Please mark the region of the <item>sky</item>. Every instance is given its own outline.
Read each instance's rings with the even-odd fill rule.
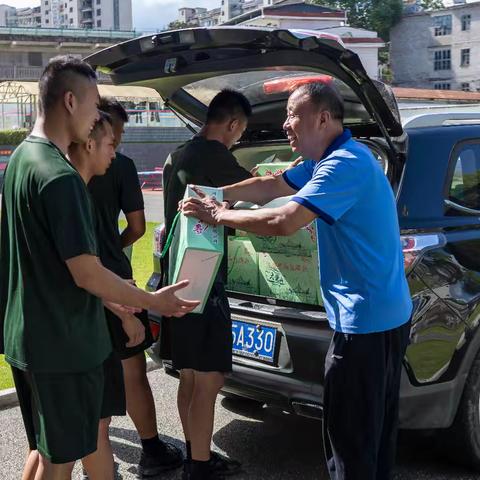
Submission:
[[[161,29],[178,18],[178,9],[182,7],[202,7],[210,9],[215,8],[220,6],[221,0],[132,0],[133,14],[133,23],[136,30],[144,31]],[[32,6],[39,6],[40,0],[0,0],[0,3],[7,4],[18,8]]]

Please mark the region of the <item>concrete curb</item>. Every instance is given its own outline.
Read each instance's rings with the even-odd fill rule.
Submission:
[[[11,389],[1,390],[0,393],[0,410],[2,410],[18,406],[18,399],[17,394],[15,388],[9,388]],[[155,370],[161,368],[161,365],[154,362],[151,358],[147,358],[147,373]]]

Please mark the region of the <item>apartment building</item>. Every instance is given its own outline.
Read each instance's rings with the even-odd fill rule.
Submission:
[[[132,31],[132,0],[41,0],[40,6],[31,8],[17,8],[7,5],[0,5],[0,26],[36,27],[51,28],[83,28],[122,31]]]
[[[16,8],[8,5],[2,4],[0,4],[0,26],[7,27],[5,26],[10,26],[10,24],[12,16],[15,16],[16,12]]]
[[[41,0],[42,22],[42,27],[46,28],[50,27],[77,28],[91,28],[120,31],[127,30],[132,30],[132,0]]]
[[[224,23],[235,17],[242,15],[250,11],[255,10],[263,6],[271,5],[285,0],[218,0],[219,7],[209,10],[202,8],[183,7],[179,9],[178,21],[196,26],[208,27]]]
[[[442,90],[480,91],[480,1],[451,4],[453,5],[443,9],[430,11],[422,11],[404,15],[401,21],[392,29],[390,37],[390,57],[395,85],[406,87],[428,88]]]

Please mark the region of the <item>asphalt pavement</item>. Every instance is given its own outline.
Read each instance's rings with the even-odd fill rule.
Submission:
[[[160,223],[163,222],[164,213],[163,212],[163,191],[159,191],[143,190],[143,194],[145,206],[145,214],[147,222],[156,222]]]
[[[213,442],[213,449],[241,461],[245,472],[233,478],[240,480],[311,480],[328,480],[324,464],[320,422],[288,414],[275,409],[262,407],[248,402],[239,402],[220,397],[218,401]],[[478,480],[480,475],[445,460],[442,454],[431,449],[431,439],[410,435],[403,435],[400,440],[397,466],[393,480]],[[27,446],[19,409],[11,408],[0,412],[0,479],[5,480],[20,480],[25,453]],[[158,423],[163,439],[183,447],[181,427],[176,411],[175,396],[177,381],[165,374],[162,369],[148,373],[156,401]],[[127,416],[113,419],[111,430],[111,439],[118,468],[117,478],[127,480],[136,478],[136,467],[140,454],[139,442],[132,423]],[[181,479],[181,470],[155,478],[168,480]],[[79,478],[80,466],[76,465],[74,480]]]

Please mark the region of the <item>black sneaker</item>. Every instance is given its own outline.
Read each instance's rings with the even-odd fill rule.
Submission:
[[[158,475],[163,472],[178,468],[183,465],[183,453],[179,448],[169,443],[163,442],[162,441],[164,448],[159,450],[158,454],[154,455],[147,455],[143,450],[142,452],[140,461],[138,466],[137,475],[140,478]]]
[[[222,455],[217,452],[212,451],[210,459],[210,471],[223,476],[230,476],[235,475],[241,472],[241,466],[240,462],[231,459]]]

